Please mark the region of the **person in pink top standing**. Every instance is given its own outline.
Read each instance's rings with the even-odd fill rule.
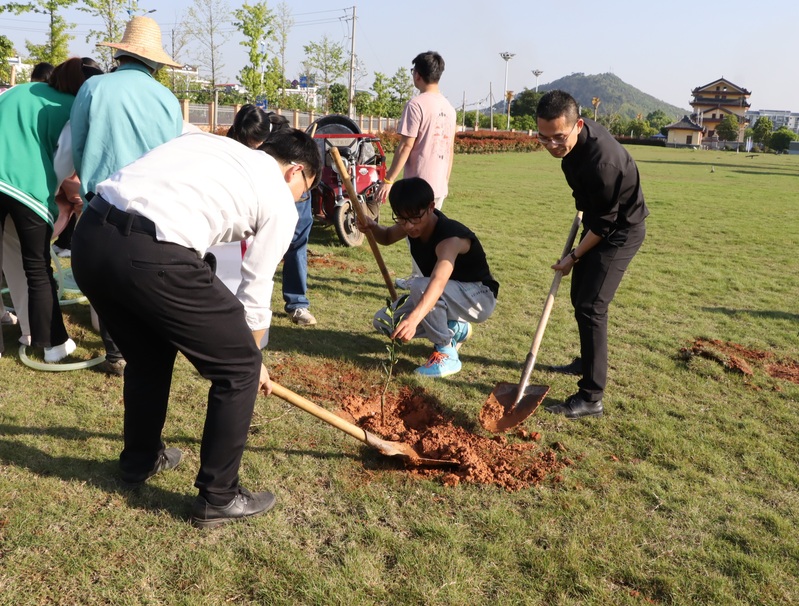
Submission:
[[[401,139],[394,153],[393,159],[377,196],[381,203],[385,203],[392,185],[404,171],[404,178],[419,177],[430,183],[434,193],[435,208],[440,210],[448,193],[448,185],[454,154],[454,140],[456,129],[456,110],[440,91],[439,82],[445,67],[445,61],[438,52],[426,51],[413,58],[411,72],[414,86],[421,92],[407,103],[403,111],[398,129]],[[406,288],[406,279],[397,279],[397,287]],[[421,275],[414,262],[412,270],[412,275]]]
[[[448,182],[452,166],[456,125],[456,110],[440,91],[439,82],[446,65],[441,55],[433,51],[418,54],[412,61],[414,66],[411,70],[414,86],[421,92],[407,103],[403,111],[398,129],[401,139],[378,195],[380,201],[385,202],[392,184],[404,170],[404,178],[421,177],[432,186],[435,196],[436,209],[441,209],[448,192]]]

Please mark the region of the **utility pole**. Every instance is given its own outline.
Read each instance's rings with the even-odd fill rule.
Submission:
[[[352,13],[351,47],[351,49],[349,83],[349,90],[348,115],[351,119],[355,118],[354,98],[355,92],[355,74],[356,66],[355,43],[356,13],[356,6],[351,7]]]
[[[493,131],[494,129],[494,112],[493,108],[494,102],[492,83],[490,83],[489,90],[489,99],[490,121],[490,130]]]

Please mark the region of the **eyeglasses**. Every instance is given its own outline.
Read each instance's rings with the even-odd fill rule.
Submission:
[[[410,70],[411,75],[413,75],[415,71],[415,67],[411,67]]]
[[[411,217],[399,217],[395,215],[392,210],[392,218],[395,223],[402,223],[414,225],[419,224],[422,220],[430,208],[426,208],[421,214]]]
[[[558,145],[562,145],[566,143],[577,125],[576,121],[572,128],[567,134],[563,135],[557,135],[553,137],[548,137],[544,136],[539,133],[538,138],[539,143],[545,146],[553,144]]]

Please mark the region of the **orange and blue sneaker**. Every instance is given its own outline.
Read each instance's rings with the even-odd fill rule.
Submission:
[[[447,322],[448,327],[454,332],[452,342],[452,346],[457,350],[459,350],[462,344],[472,336],[472,325],[468,322],[451,320]]]
[[[425,364],[419,367],[415,371],[416,374],[423,376],[435,378],[443,378],[455,374],[461,370],[462,365],[455,347],[451,345],[447,346],[442,346],[436,345],[433,352]]]

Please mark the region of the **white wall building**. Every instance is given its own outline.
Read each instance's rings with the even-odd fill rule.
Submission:
[[[756,111],[752,110],[746,112],[746,116],[749,122],[749,126],[753,127],[759,117],[764,117],[769,118],[772,122],[775,130],[784,126],[795,133],[799,134],[799,112],[792,112],[788,110],[771,110],[765,109]]]

